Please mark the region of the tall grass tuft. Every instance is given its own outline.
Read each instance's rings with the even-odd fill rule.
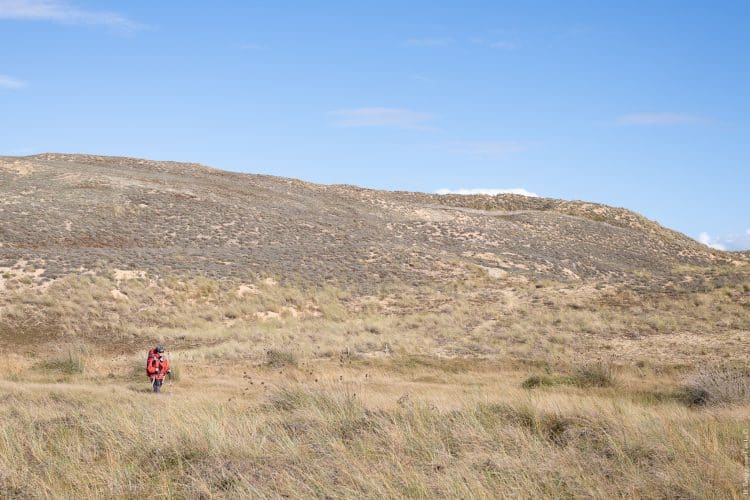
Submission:
[[[610,387],[615,385],[615,379],[611,363],[601,361],[597,361],[584,364],[576,368],[571,376],[571,384],[584,388],[597,387]]]

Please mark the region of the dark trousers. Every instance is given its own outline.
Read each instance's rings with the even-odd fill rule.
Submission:
[[[163,379],[160,379],[156,378],[152,380],[153,392],[156,393],[160,393],[160,390],[163,383]]]

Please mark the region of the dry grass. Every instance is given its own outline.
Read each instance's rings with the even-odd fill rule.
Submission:
[[[182,381],[166,385],[162,396],[147,394],[148,383],[120,381],[117,376],[93,383],[103,366],[92,368],[65,383],[0,381],[0,418],[9,423],[0,434],[0,494],[5,497],[138,497],[157,493],[163,497],[371,497],[572,497],[725,498],[738,495],[741,487],[741,430],[749,425],[747,406],[696,411],[676,401],[648,402],[631,398],[628,392],[610,388],[547,387],[531,392],[518,388],[522,372],[504,370],[494,365],[456,369],[437,360],[429,364],[391,366],[391,362],[301,360],[299,367],[271,370],[263,364],[224,365],[216,372],[208,365],[185,369]],[[646,387],[649,382],[631,378],[628,383]]]
[[[750,356],[750,263],[741,255],[715,251],[630,212],[594,204],[505,195],[470,197],[384,192],[217,171],[195,165],[90,156],[44,155],[28,158],[0,158],[0,422],[0,498],[385,498],[738,498],[742,490],[745,433],[750,426],[747,367]],[[145,351],[158,342],[166,346],[174,371],[159,397],[152,394],[144,373]]]
[[[293,351],[287,350],[271,349],[265,354],[267,355],[266,366],[273,368],[294,367],[298,365],[297,357]]]
[[[693,364],[708,361],[713,365],[750,358],[750,346],[742,338],[750,330],[749,297],[743,290],[744,283],[707,292],[671,294],[637,294],[629,290],[549,282],[538,288],[534,283],[512,282],[501,283],[483,276],[433,287],[410,287],[403,284],[388,284],[369,295],[355,295],[334,287],[296,287],[277,284],[272,280],[222,281],[205,278],[191,279],[141,277],[118,281],[109,270],[99,274],[71,276],[54,281],[44,290],[32,285],[16,286],[0,295],[0,337],[8,344],[33,345],[36,352],[46,353],[62,343],[81,342],[108,350],[141,348],[145,342],[163,341],[174,347],[213,347],[229,342],[256,344],[260,351],[293,345],[301,353],[335,357],[344,352],[354,356],[378,356],[387,351],[447,357],[487,357],[551,361],[558,365],[566,359],[608,360],[616,353],[619,361]]]
[[[471,281],[430,288],[389,284],[371,295],[354,295],[335,288],[296,288],[265,280],[238,282],[141,277],[121,281],[108,272],[60,279],[45,289],[16,286],[0,301],[0,334],[16,347],[0,353],[0,419],[6,423],[0,435],[0,497],[137,497],[158,491],[164,498],[311,497],[512,497],[544,498],[561,497],[732,498],[742,493],[742,432],[750,426],[750,406],[744,392],[747,345],[737,340],[750,329],[742,287],[668,297],[543,282],[489,286],[481,274]],[[166,344],[177,378],[168,381],[161,396],[150,395],[143,367],[145,350],[158,341]],[[702,407],[685,398],[685,380],[708,395]]]
[[[613,368],[611,363],[600,361],[585,364],[576,368],[575,372],[571,378],[571,382],[575,385],[582,388],[595,387],[612,387],[615,383],[615,377],[613,373]]]
[[[82,353],[73,348],[69,348],[65,354],[42,361],[37,365],[39,369],[49,371],[70,375],[84,373],[85,363]]]

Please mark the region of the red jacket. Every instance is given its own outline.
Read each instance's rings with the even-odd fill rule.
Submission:
[[[150,380],[163,380],[166,376],[167,372],[170,370],[169,363],[166,357],[161,353],[156,352],[156,348],[149,351],[149,352],[146,364],[146,368],[147,374]]]

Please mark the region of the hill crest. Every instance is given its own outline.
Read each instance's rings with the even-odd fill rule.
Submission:
[[[419,283],[448,280],[482,270],[492,277],[533,280],[594,281],[640,285],[675,282],[675,270],[739,261],[730,254],[716,251],[628,210],[592,203],[512,195],[449,195],[380,191],[344,185],[318,185],[294,179],[222,171],[198,164],[91,155],[48,153],[26,157],[0,157],[0,267],[14,265],[20,260],[37,261],[45,265],[40,280],[102,266],[140,270],[159,275],[198,273],[218,278],[271,275],[290,281],[327,282],[358,288],[391,280]]]

